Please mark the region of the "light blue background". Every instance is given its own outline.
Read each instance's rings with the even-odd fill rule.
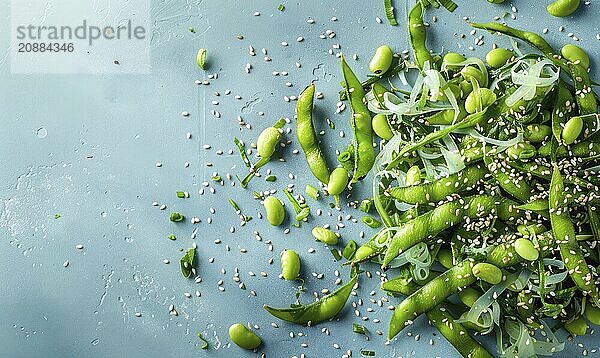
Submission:
[[[209,181],[213,171],[242,175],[245,170],[237,153],[227,155],[235,135],[249,142],[279,116],[292,117],[294,104],[282,101],[284,96],[296,95],[313,79],[326,98],[317,102],[317,127],[325,131],[323,148],[333,164],[333,151],[349,142],[348,113],[334,114],[340,78],[338,60],[327,52],[337,42],[346,55],[357,53],[360,59],[349,63],[363,79],[368,59],[377,46],[386,42],[399,52],[407,47],[403,6],[396,12],[401,25],[395,28],[386,24],[381,1],[283,1],[286,11],[278,12],[276,1],[212,1],[156,0],[152,2],[152,69],[150,75],[9,75],[9,10],[5,0],[0,8],[0,247],[0,355],[6,357],[112,357],[255,356],[228,344],[227,327],[237,321],[259,325],[264,344],[261,348],[270,358],[305,354],[309,357],[340,356],[349,348],[356,358],[362,348],[376,349],[378,357],[456,357],[454,349],[421,318],[410,331],[421,335],[419,342],[403,333],[388,347],[375,330],[386,332],[391,312],[368,301],[386,296],[379,289],[378,266],[367,266],[374,278],[362,276],[357,298],[363,298],[360,315],[368,317],[369,341],[351,332],[351,322],[361,323],[349,303],[339,321],[306,328],[278,322],[280,329],[271,328],[272,319],[260,307],[265,303],[284,307],[294,299],[295,285],[279,280],[278,253],[286,247],[301,253],[308,292],[302,296],[303,302],[311,301],[311,292],[334,287],[336,268],[328,249],[312,240],[308,231],[313,225],[336,224],[338,212],[327,210],[326,199],[319,203],[326,213],[287,235],[256,217],[261,205],[252,199],[251,190],[279,189],[292,182],[300,193],[309,180],[303,155],[292,155],[292,149],[299,149],[295,142],[283,152],[288,162],[268,164],[279,179],[274,184],[255,178],[247,192],[237,187],[212,185],[217,194],[197,194],[204,181]],[[551,29],[546,37],[557,47],[572,40],[566,34],[572,31],[590,53],[595,75],[600,46],[597,39],[600,2],[594,1],[571,18],[553,19],[539,1],[515,1],[517,20],[508,23],[540,32],[545,27]],[[462,16],[484,22],[511,10],[509,3],[497,7],[482,0],[462,1],[454,15],[441,10],[426,13],[439,18],[430,30],[431,49],[465,51],[483,31],[471,36]],[[190,233],[198,227],[200,285],[181,277],[178,266],[179,249],[191,247]],[[360,218],[359,211],[343,208],[343,242],[357,237],[364,226],[344,219],[347,214]],[[253,220],[242,229],[227,200],[231,196]],[[169,223],[170,210],[201,218],[200,225]],[[208,49],[209,72],[203,73],[195,66],[195,55],[200,46]],[[495,42],[507,45],[506,39],[484,34],[485,44],[473,54],[482,55]],[[200,330],[210,340],[211,351],[200,351],[196,335]],[[241,291],[231,279],[236,266],[248,290]],[[596,334],[581,341],[589,351],[599,346]],[[583,349],[572,343],[559,356],[579,355]],[[219,74],[207,87],[193,83],[211,73]],[[353,196],[358,199],[368,195],[368,184],[360,184]],[[255,130],[240,129],[236,117],[240,114]],[[188,190],[192,198],[183,200],[175,198],[175,190]],[[331,40],[317,37],[329,28],[338,35]],[[183,292],[201,291],[201,298],[186,299]],[[175,304],[180,316],[169,316],[168,305]],[[265,62],[260,50],[265,47],[273,61]],[[169,206],[164,212],[151,205],[154,201]],[[325,123],[328,116],[338,127],[332,131]],[[288,77],[272,76],[272,71],[288,71]],[[217,281],[223,279],[226,292],[217,291]],[[254,66],[250,75],[243,72],[246,62]],[[258,56],[248,56],[248,45],[254,46]],[[264,242],[255,240],[253,230],[259,230]],[[265,240],[273,241],[274,251],[269,253]],[[178,235],[177,242],[166,239],[171,232]],[[137,63],[121,62],[124,71]],[[324,279],[315,279],[311,273],[324,273]],[[220,111],[221,118],[213,117],[211,110]],[[295,42],[298,35],[306,37],[303,43]],[[347,279],[348,269],[342,268],[342,278]],[[376,15],[385,20],[381,25],[375,21]],[[291,180],[286,176],[291,172],[299,178]],[[195,35],[187,31],[189,25],[196,29]],[[228,233],[231,225],[237,226],[234,234]],[[320,332],[327,326],[330,336]],[[259,296],[248,297],[251,289]],[[454,34],[468,34],[463,40]],[[179,114],[189,110],[187,119]],[[339,130],[348,132],[340,139]]]

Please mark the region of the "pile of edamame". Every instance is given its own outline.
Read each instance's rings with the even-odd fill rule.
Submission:
[[[374,207],[381,220],[366,215],[362,222],[380,231],[358,248],[353,240],[335,260],[345,258],[352,269],[351,279],[336,291],[308,305],[293,304],[291,308],[274,308],[265,304],[265,309],[276,318],[308,326],[334,317],[341,312],[360,275],[359,265],[374,261],[388,271],[382,290],[401,297],[390,319],[388,335],[390,341],[423,313],[464,357],[532,357],[560,352],[565,346],[554,333],[561,328],[573,335],[586,334],[589,324],[600,324],[600,245],[600,117],[597,97],[588,74],[590,59],[584,50],[572,44],[556,50],[537,34],[496,23],[470,23],[475,28],[509,36],[536,49],[531,53],[522,53],[518,47],[492,49],[483,60],[457,53],[433,54],[426,46],[427,31],[423,18],[431,2],[418,1],[408,14],[408,32],[415,61],[402,60],[387,44],[378,47],[369,65],[370,78],[362,83],[341,56],[342,89],[341,98],[349,103],[353,141],[339,150],[338,163],[327,163],[314,129],[313,102],[315,83],[309,85],[300,96],[296,108],[296,137],[306,156],[307,165],[326,196],[333,196],[337,206],[340,195],[358,181],[373,178],[373,196],[362,201],[361,209],[368,213]],[[266,129],[259,138],[259,165],[251,166],[251,177],[272,156],[282,136],[281,124]],[[281,253],[282,279],[301,280],[300,257],[293,249]],[[240,325],[230,328],[231,339],[243,348],[255,349],[261,340],[245,327]],[[269,223],[278,227],[285,219],[285,208],[275,196],[263,199]],[[322,226],[312,229],[313,238],[330,247],[338,246],[340,235]],[[547,9],[558,16],[573,12],[580,1],[557,1]],[[497,352],[488,352],[472,335],[495,334],[498,339]],[[286,192],[297,212],[306,211],[298,221],[308,221],[308,204],[298,203]],[[399,73],[416,78],[412,84],[389,86]],[[378,137],[381,145],[378,153],[374,135]]]

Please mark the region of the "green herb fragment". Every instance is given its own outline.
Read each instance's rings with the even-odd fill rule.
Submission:
[[[378,220],[372,217],[368,216],[363,216],[362,219],[363,223],[372,228],[377,228],[381,227],[382,223]]]
[[[265,181],[270,182],[275,182],[277,180],[276,176],[272,175],[270,175],[266,177],[265,180]]]
[[[198,67],[202,70],[206,70],[206,49],[204,48],[200,48],[197,54],[197,58],[196,59]]]
[[[293,225],[300,228],[301,222],[305,220],[310,214],[310,209],[306,203],[300,203],[293,195],[289,189],[285,188],[283,191],[287,198],[290,202],[296,214],[296,219],[297,223]]]
[[[61,214],[57,213],[55,215],[54,213],[54,218],[57,219],[61,218]]]
[[[342,255],[338,249],[331,249],[330,252],[331,252],[333,256],[336,261],[340,261],[342,259]]]
[[[216,175],[212,177],[211,180],[215,182],[219,182],[223,179],[218,175]]]
[[[182,274],[185,278],[189,278],[191,275],[193,270],[195,270],[196,258],[196,249],[194,248],[190,248],[184,255],[181,259],[180,262],[181,270]]]
[[[333,209],[336,207],[335,203],[331,203],[330,201],[329,206],[332,210]]]
[[[390,25],[394,26],[398,26],[398,23],[395,17],[392,4],[392,0],[384,0],[384,3],[385,13]]]
[[[357,244],[354,240],[350,240],[346,245],[342,251],[342,255],[345,259],[350,260],[353,258],[358,248]]]
[[[238,205],[234,200],[230,198],[229,201],[230,205],[233,207],[236,212],[236,213],[240,213],[241,211],[240,207]]]
[[[310,197],[315,200],[318,200],[319,194],[319,190],[315,187],[309,184],[307,184],[305,190],[306,194]]]
[[[176,240],[176,236],[174,234],[170,234],[168,237],[168,239],[173,241]]]
[[[239,151],[242,159],[247,168],[251,168],[251,163],[247,155],[246,151],[245,146],[238,138],[234,138],[234,142],[238,148]]]
[[[205,350],[209,348],[209,344],[207,340],[205,339],[201,333],[198,333],[197,335],[199,339],[203,344],[201,347],[201,349]]]
[[[448,11],[450,12],[454,12],[458,6],[454,1],[450,0],[438,0],[441,5]]]
[[[263,194],[259,192],[254,191],[253,194],[254,199],[263,200],[264,198]]]
[[[185,216],[177,212],[172,212],[170,215],[170,221],[175,222],[181,222],[185,220]]]
[[[365,199],[361,201],[359,209],[363,212],[365,213],[369,213],[370,212],[372,208],[373,202],[371,199]]]
[[[359,334],[366,335],[368,331],[366,327],[362,325],[354,323],[352,325],[352,331]]]
[[[279,4],[278,6],[278,10],[280,11],[284,11],[285,7],[283,4]]]
[[[375,351],[367,350],[361,350],[360,352],[362,357],[374,357],[375,355]]]
[[[177,198],[184,198],[186,197],[186,193],[183,191],[177,191],[176,194]]]
[[[188,26],[188,31],[192,33],[195,33],[195,29],[194,28],[190,26],[189,28]]]

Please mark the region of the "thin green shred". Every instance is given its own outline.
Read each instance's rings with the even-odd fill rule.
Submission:
[[[391,25],[394,26],[398,26],[398,23],[395,17],[392,4],[392,0],[384,0],[384,5],[386,17]]]
[[[202,333],[198,333],[197,335],[199,339],[203,344],[202,343],[201,349],[205,350],[209,348],[209,344],[207,340],[203,337]]]

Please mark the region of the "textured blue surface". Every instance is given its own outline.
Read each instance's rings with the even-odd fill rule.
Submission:
[[[291,226],[289,234],[258,219],[261,204],[252,198],[251,190],[280,189],[291,183],[300,194],[306,183],[315,181],[307,171],[303,156],[291,153],[298,148],[291,133],[292,144],[282,151],[288,163],[273,162],[266,167],[279,177],[273,184],[256,177],[247,192],[225,180],[224,187],[210,181],[213,171],[241,175],[245,170],[232,142],[233,135],[251,143],[262,129],[281,116],[293,118],[294,102],[285,102],[283,97],[296,95],[313,79],[326,98],[317,102],[317,127],[323,130],[323,147],[332,164],[335,150],[348,144],[348,111],[335,114],[340,78],[338,59],[328,51],[359,55],[349,63],[363,79],[371,52],[382,43],[389,43],[397,53],[407,48],[403,5],[396,12],[402,26],[392,27],[386,24],[381,1],[283,1],[286,11],[280,12],[273,1],[233,1],[153,0],[152,7],[153,34],[151,75],[9,75],[8,12],[5,0],[0,8],[0,163],[0,297],[0,355],[6,357],[111,357],[256,356],[229,344],[226,327],[235,322],[256,324],[265,344],[260,349],[271,357],[305,356],[309,357],[340,356],[349,348],[355,357],[363,347],[377,351],[377,357],[456,357],[454,349],[421,318],[410,330],[412,337],[403,333],[387,347],[376,329],[386,333],[390,313],[386,307],[399,301],[393,297],[381,307],[374,303],[386,296],[379,289],[378,266],[367,266],[374,278],[362,278],[358,294],[349,301],[354,304],[362,297],[358,318],[349,303],[339,320],[307,329],[277,321],[279,328],[271,327],[273,320],[261,308],[264,302],[283,307],[294,300],[295,285],[279,279],[278,252],[291,247],[301,254],[307,291],[300,299],[310,302],[313,291],[334,287],[336,268],[346,280],[349,272],[333,261],[328,249],[310,237],[311,226],[343,222],[342,243],[352,239],[363,242],[358,232],[373,233],[359,222],[348,221],[347,214],[360,220],[360,212],[345,207],[341,212],[329,209],[325,200],[310,205],[325,210],[300,229]],[[461,1],[454,15],[441,10],[427,13],[431,27],[429,46],[436,51],[451,50],[482,55],[495,42],[506,45],[508,40],[479,32],[472,36],[463,16],[482,22],[511,11],[510,4],[492,6],[483,0]],[[506,19],[511,24],[541,32],[545,26],[550,30],[546,37],[556,46],[574,42],[566,33],[573,32],[590,54],[596,78],[600,43],[597,39],[600,2],[594,0],[570,18],[552,19],[539,1],[516,1],[517,20]],[[194,228],[199,252],[199,285],[180,276],[178,264],[180,249],[191,247]],[[243,227],[226,200],[231,196],[253,220]],[[201,73],[194,64],[197,49],[208,48],[209,72]],[[203,222],[174,224],[168,221],[169,211],[180,211]],[[351,332],[352,321],[368,326],[370,341]],[[201,351],[195,334],[202,331],[211,343],[211,351]],[[575,341],[590,350],[599,348],[596,335]],[[559,356],[579,355],[583,349],[571,342]],[[367,197],[370,184],[359,184],[353,198]],[[236,267],[247,289],[242,291],[232,279]],[[194,81],[216,73],[209,85],[196,85]],[[188,190],[190,199],[176,199],[175,190]],[[337,34],[334,38],[319,39],[329,28]],[[238,126],[238,114],[254,129]],[[484,46],[473,44],[477,36],[484,35]],[[336,131],[326,126],[325,117],[336,123]],[[248,55],[248,45],[254,46],[257,56]],[[273,76],[272,71],[289,72],[288,76]],[[171,303],[180,315],[168,315]],[[271,61],[265,61],[261,49],[266,48]],[[247,62],[253,66],[250,75],[243,70]],[[176,242],[166,239],[171,232],[178,236]],[[218,280],[223,280],[224,293],[218,290]],[[167,205],[163,212],[153,202]],[[254,230],[259,232],[263,241],[256,240]],[[195,35],[187,31],[189,25],[196,29]],[[207,181],[216,193],[202,185]],[[312,276],[323,272],[322,280]]]

